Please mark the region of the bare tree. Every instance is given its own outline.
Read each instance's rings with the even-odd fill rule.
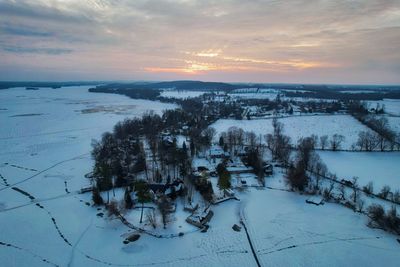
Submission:
[[[249,144],[250,149],[254,149],[257,145],[257,138],[256,134],[252,131],[248,132],[245,132],[246,139],[247,141],[248,146]]]
[[[360,150],[371,151],[375,149],[379,143],[378,139],[379,139],[378,135],[375,133],[369,130],[367,131],[363,131],[359,132],[358,138],[356,144],[356,145]]]
[[[325,149],[328,145],[328,136],[326,135],[324,135],[320,137],[320,146],[322,150],[326,150]]]
[[[288,165],[290,157],[291,150],[290,143],[290,137],[287,136],[283,134],[283,124],[277,120],[276,116],[272,122],[273,128],[274,128],[272,136],[271,134],[266,134],[265,139],[267,143],[267,147],[269,148],[274,159],[280,160],[283,164]]]
[[[155,215],[154,210],[148,210],[146,213],[146,217],[147,221],[151,224],[154,229],[156,229],[157,225],[156,219]]]
[[[353,194],[352,192],[353,203],[356,205],[357,204],[358,194],[359,187],[358,182],[358,177],[353,177],[352,180],[352,188]]]
[[[207,146],[211,145],[212,141],[216,134],[216,130],[212,127],[210,127],[206,128],[203,132],[203,136],[205,140],[205,144],[203,144]]]
[[[342,184],[340,184],[339,187],[339,194],[340,194],[339,196],[341,200],[345,200],[346,198],[345,190],[345,186]]]
[[[374,189],[373,186],[373,182],[370,181],[367,185],[363,187],[363,191],[367,194],[369,194],[367,195],[373,194]]]
[[[385,199],[387,199],[388,196],[391,190],[391,188],[387,185],[386,185],[381,189],[381,193],[380,191],[379,196]]]
[[[335,151],[341,148],[341,146],[342,142],[346,139],[345,138],[343,135],[335,134],[334,134],[331,139],[330,141],[331,147],[332,150]]]
[[[332,197],[332,192],[334,188],[335,183],[332,181],[331,180],[329,188],[325,188],[323,191],[323,195],[325,200],[330,200]]]
[[[117,216],[119,213],[118,202],[114,199],[113,198],[107,206],[108,217]]]
[[[158,201],[158,207],[160,211],[162,218],[163,225],[164,229],[165,229],[168,222],[168,218],[170,210],[171,204],[168,199],[165,195],[164,195],[160,197]]]

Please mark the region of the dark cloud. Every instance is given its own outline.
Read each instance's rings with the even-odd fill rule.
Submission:
[[[10,16],[20,18],[28,18],[36,20],[46,20],[62,22],[74,23],[78,23],[87,22],[88,18],[78,13],[65,12],[55,7],[44,5],[45,1],[27,1],[23,0],[19,1],[10,1],[4,0],[0,2],[0,15],[5,16]]]
[[[23,25],[18,25],[7,23],[4,23],[0,24],[0,32],[11,35],[27,36],[36,37],[51,37],[55,35],[53,32],[45,31],[41,29],[38,29],[34,27]]]
[[[69,54],[73,52],[73,50],[71,49],[57,48],[42,48],[30,47],[10,46],[6,46],[1,48],[7,52],[19,54],[24,53],[39,54],[58,55]]]

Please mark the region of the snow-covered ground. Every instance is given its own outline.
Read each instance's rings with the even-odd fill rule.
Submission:
[[[341,152],[319,151],[319,154],[331,173],[337,175],[339,179],[351,180],[353,176],[359,177],[359,184],[362,186],[367,185],[371,181],[374,185],[375,191],[378,193],[385,184],[391,186],[393,192],[396,190],[400,190],[400,152]]]
[[[400,134],[400,116],[386,116],[386,118],[387,118],[391,129],[397,133]]]
[[[291,137],[293,143],[295,143],[302,137],[307,137],[313,134],[319,136],[328,135],[326,136],[330,137],[337,133],[346,137],[342,145],[342,149],[351,149],[351,147],[357,140],[359,132],[367,130],[367,128],[359,122],[349,115],[318,115],[314,116],[297,116],[282,118],[278,120],[284,124],[284,133]],[[230,127],[235,126],[241,128],[246,131],[253,131],[258,137],[262,135],[262,141],[264,141],[263,135],[273,132],[272,123],[272,119],[244,120],[222,119],[214,123],[211,127],[215,128],[217,132],[217,136],[222,132],[227,131]]]
[[[321,207],[304,203],[308,196],[303,196],[284,191],[274,190],[253,190],[244,196],[240,194],[243,204],[243,212],[256,250],[262,266],[378,266],[382,264],[389,266],[394,266],[398,265],[400,254],[398,253],[399,245],[393,237],[382,231],[369,229],[365,225],[367,221],[366,217],[336,204],[327,203]]]
[[[400,115],[400,100],[398,99],[385,99],[381,101],[370,101],[366,102],[368,103],[370,108],[374,108],[378,105],[376,104],[379,104],[381,108],[383,104],[385,108],[385,112],[392,115]]]
[[[276,98],[278,94],[274,93],[264,92],[260,92],[262,93],[231,93],[228,95],[234,98],[251,99],[267,99],[272,100],[276,99]]]
[[[185,99],[197,97],[202,95],[206,93],[206,91],[196,91],[178,90],[165,90],[161,92],[161,96],[163,97],[170,98]]]
[[[180,211],[173,216],[180,216],[169,226],[173,230],[185,233],[182,237],[166,238],[156,238],[143,233],[137,242],[126,245],[121,242],[132,230],[116,219],[108,219],[97,216],[103,209],[97,209],[91,206],[91,194],[77,194],[78,190],[90,182],[83,176],[91,171],[93,163],[89,156],[91,139],[100,137],[103,132],[111,129],[116,122],[126,117],[139,115],[149,109],[159,112],[176,106],[149,101],[133,100],[120,95],[87,93],[87,87],[43,89],[36,91],[21,89],[0,90],[0,208],[0,266],[255,266],[256,262],[244,229],[239,232],[232,231],[233,224],[240,224],[240,214],[243,214],[254,247],[262,266],[325,266],[329,265],[352,266],[356,265],[373,266],[383,263],[387,266],[397,266],[400,259],[399,246],[395,237],[379,230],[372,230],[366,227],[366,217],[334,204],[319,206],[305,204],[305,197],[292,192],[269,189],[264,190],[248,189],[238,195],[241,201],[231,200],[212,207],[214,213],[208,232],[202,233],[183,222],[182,217],[187,215]],[[277,171],[274,176],[266,179],[266,185],[271,188],[285,188],[281,172]],[[138,209],[126,215],[133,223],[137,223]]]

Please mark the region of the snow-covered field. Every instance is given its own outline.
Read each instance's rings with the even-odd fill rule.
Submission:
[[[368,101],[369,106],[370,108],[374,108],[379,104],[381,108],[382,106],[383,104],[385,108],[385,112],[392,115],[396,115],[399,116],[400,114],[400,100],[398,99],[385,99],[381,101]]]
[[[351,180],[353,176],[359,177],[359,183],[362,187],[372,181],[376,190],[378,193],[385,184],[391,186],[393,192],[396,190],[400,190],[400,152],[340,152],[318,151],[319,154],[331,173],[337,175],[339,179]]]
[[[386,116],[386,118],[387,118],[391,129],[395,131],[396,133],[400,134],[400,116]]]
[[[242,197],[244,213],[253,242],[262,266],[378,266],[382,264],[389,266],[397,266],[399,259],[399,245],[394,238],[384,232],[370,229],[365,226],[366,218],[336,204],[327,203],[321,207],[304,203],[308,197],[277,190],[253,190],[246,196]]]
[[[291,137],[293,143],[295,143],[302,137],[307,137],[313,134],[319,136],[328,135],[326,136],[330,137],[337,133],[346,136],[341,148],[350,149],[352,145],[356,142],[360,131],[367,130],[367,128],[352,117],[348,115],[317,115],[315,116],[297,116],[282,118],[278,120],[284,124],[284,133]],[[241,128],[246,131],[253,131],[258,136],[262,135],[262,141],[264,141],[263,135],[273,132],[272,123],[272,119],[246,120],[220,119],[211,126],[217,130],[217,135],[222,132],[227,131],[230,127],[235,126]]]
[[[176,106],[152,101],[133,100],[120,95],[87,93],[87,86],[57,89],[41,89],[37,91],[18,89],[0,90],[0,252],[1,266],[255,266],[255,261],[245,231],[238,232],[232,231],[232,225],[240,222],[239,214],[243,214],[249,231],[249,235],[262,266],[352,266],[356,265],[373,266],[383,263],[387,266],[397,266],[400,259],[399,246],[395,237],[379,230],[372,230],[366,227],[367,218],[335,204],[317,206],[305,204],[305,197],[292,192],[268,189],[264,190],[249,189],[239,194],[241,201],[230,200],[213,207],[214,215],[207,233],[201,233],[178,218],[170,226],[172,231],[183,231],[185,236],[170,238],[157,238],[143,234],[139,240],[126,246],[122,242],[131,230],[116,219],[110,220],[96,215],[104,209],[98,210],[91,206],[91,194],[77,194],[78,190],[89,183],[84,174],[91,171],[93,163],[89,156],[91,139],[100,137],[103,132],[111,129],[116,122],[125,118],[139,115],[150,109],[158,112]],[[267,186],[275,188],[285,188],[281,172],[266,180]],[[137,224],[137,210],[128,215],[131,221]],[[329,117],[321,117],[320,122],[333,119]],[[256,125],[263,121],[247,121]],[[181,216],[179,212],[174,216]]]
[[[202,95],[206,93],[205,91],[195,91],[177,90],[165,90],[161,92],[161,96],[163,97],[170,98],[185,99],[197,97]]]

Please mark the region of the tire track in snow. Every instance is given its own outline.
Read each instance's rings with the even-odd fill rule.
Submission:
[[[62,164],[67,162],[72,161],[83,158],[85,156],[91,154],[89,153],[85,153],[80,155],[79,155],[72,158],[68,159],[58,162],[43,170],[18,182],[11,184],[7,187],[0,188],[0,192],[4,190],[9,188],[9,186],[13,186],[18,185],[27,181],[41,174]]]
[[[67,181],[64,181],[65,189],[65,191],[68,195],[70,192],[68,188]]]
[[[244,207],[243,200],[240,205],[239,210],[240,222],[244,228],[249,244],[254,258],[258,267],[261,267],[260,261],[259,261],[256,249],[255,248],[247,227],[246,224],[246,220],[244,214]]]
[[[54,200],[60,199],[62,198],[74,196],[80,194],[80,190],[76,191],[61,195],[53,197],[45,198],[40,199],[36,198],[30,202],[25,204],[23,204],[16,206],[0,210],[0,212],[5,212],[28,206],[33,205],[40,202],[44,202]]]
[[[338,238],[322,241],[317,241],[305,243],[295,244],[288,246],[284,247],[274,250],[262,253],[262,255],[271,254],[273,253],[291,249],[298,248],[302,247],[315,245],[324,244],[335,242],[342,242],[360,240],[377,239],[381,237],[372,237],[366,238],[360,237],[357,237],[353,238],[342,238],[344,239]]]
[[[271,247],[263,249],[258,250],[257,252],[261,252],[263,251],[270,250],[276,247],[280,244],[286,241],[295,238],[292,236],[290,237],[288,237],[278,241],[274,243]]]
[[[67,266],[69,267],[72,266],[72,265],[74,258],[75,251],[78,245],[84,236],[92,225],[93,223],[93,218],[92,218],[89,224],[86,228],[81,234],[76,242],[72,248],[71,255]]]
[[[31,255],[35,258],[37,258],[41,260],[41,261],[54,266],[58,267],[60,266],[56,264],[41,256],[29,250],[12,244],[0,241],[0,245],[3,246],[13,248],[17,250],[23,251]]]
[[[55,219],[51,213],[51,212],[38,202],[37,201],[36,206],[44,210],[48,215],[51,219],[51,220],[59,235],[64,241],[64,242],[70,246],[72,246],[72,245],[64,235],[61,231]],[[19,193],[24,195],[28,197],[32,200],[33,200],[36,198],[27,192],[16,187],[13,187],[12,189]]]
[[[121,264],[109,262],[96,258],[87,254],[86,254],[80,250],[77,249],[82,255],[86,257],[86,258],[99,263],[110,266],[129,267],[149,266],[162,265],[168,265],[166,264],[173,266],[173,264],[184,261],[185,262],[195,259],[209,256],[205,254],[189,257],[183,257],[172,260],[160,262],[141,263],[135,264]]]
[[[5,163],[5,165],[6,165],[16,168],[29,171],[37,172],[38,170],[31,168],[29,168],[21,166],[14,164]]]
[[[3,182],[3,184],[7,187],[9,187],[10,186],[6,178],[0,174],[0,178]]]

